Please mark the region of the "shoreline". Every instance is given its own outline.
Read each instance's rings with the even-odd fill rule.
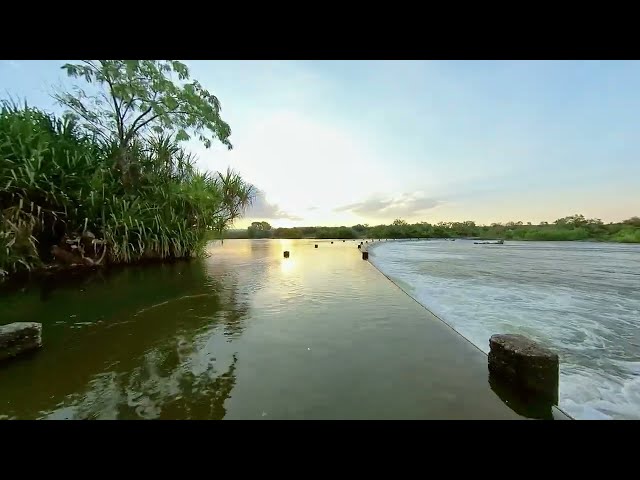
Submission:
[[[69,284],[99,275],[109,275],[124,270],[131,269],[131,270],[160,265],[171,265],[190,262],[199,257],[192,256],[168,259],[141,259],[137,261],[128,263],[115,263],[91,265],[81,264],[66,265],[52,264],[30,271],[24,271],[0,277],[0,295],[9,294],[31,286],[40,286],[58,283],[63,284]]]
[[[564,243],[568,242],[589,243],[603,243],[619,245],[630,244],[640,244],[640,241],[616,241],[608,239],[586,238],[588,239],[538,239],[516,238],[509,239],[502,237],[409,237],[390,239],[371,239],[371,237],[345,238],[319,238],[310,236],[299,238],[275,237],[251,238],[244,236],[237,236],[239,237],[212,238],[207,241],[254,240],[293,240],[342,241],[348,242],[355,241],[374,240],[375,242],[396,241],[424,241],[443,240],[447,241],[464,240],[483,240],[487,241],[496,240],[503,240],[506,242],[560,242]]]

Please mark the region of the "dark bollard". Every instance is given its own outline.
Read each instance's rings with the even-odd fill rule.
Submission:
[[[360,244],[356,246],[359,248],[357,249],[361,249],[362,245]]]
[[[343,244],[345,241],[346,240],[343,240]]]
[[[288,251],[284,251],[284,258],[289,258],[290,252]]]
[[[315,244],[315,248],[318,248],[318,244]]]
[[[331,245],[332,244],[335,242],[331,241]]]
[[[363,251],[362,254],[362,259],[364,260],[368,260],[368,253],[367,251]]]
[[[488,365],[490,376],[498,380],[531,401],[546,404],[550,407],[558,404],[559,384],[559,358],[557,354],[529,339],[521,335],[513,334],[503,334],[490,337],[490,352],[488,356]]]

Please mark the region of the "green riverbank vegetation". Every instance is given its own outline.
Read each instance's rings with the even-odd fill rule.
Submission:
[[[220,101],[189,76],[188,67],[177,61],[150,61],[109,60],[105,61],[84,61],[62,67],[77,83],[71,92],[58,92],[54,96],[67,112],[60,117],[23,104],[2,100],[0,110],[0,277],[53,265],[101,265],[184,258],[200,254],[211,232],[223,232],[252,202],[255,190],[234,171],[208,172],[197,170],[194,156],[185,149],[183,143],[193,137],[209,148],[215,140],[230,149],[230,127],[220,118]]]
[[[546,241],[577,241],[582,240],[630,243],[640,243],[640,217],[634,217],[619,223],[604,223],[598,219],[587,219],[583,215],[577,214],[559,219],[552,223],[543,222],[537,225],[520,222],[495,223],[490,225],[477,225],[474,221],[456,222],[440,222],[436,224],[425,222],[410,224],[399,218],[389,225],[356,225],[349,227],[312,227],[274,228],[266,222],[255,222],[246,230],[231,230],[225,233],[225,238],[286,238],[290,239],[305,238],[323,239],[328,238],[342,239],[363,238],[389,239],[418,238],[460,238]]]

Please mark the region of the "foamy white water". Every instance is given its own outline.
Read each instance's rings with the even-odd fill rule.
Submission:
[[[640,245],[632,245],[574,242],[507,242],[503,245],[474,245],[472,241],[425,241],[383,242],[370,249],[370,260],[404,290],[484,351],[488,353],[490,336],[497,333],[521,333],[548,346],[560,355],[560,407],[577,419],[640,419]]]

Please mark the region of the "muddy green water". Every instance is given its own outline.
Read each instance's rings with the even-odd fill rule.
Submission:
[[[362,260],[355,241],[230,240],[209,246],[210,257],[186,263],[130,268],[97,274],[71,282],[29,286],[25,291],[0,295],[0,324],[22,321],[43,322],[43,349],[0,365],[0,419],[364,419],[519,418],[488,386],[486,356],[399,290],[370,263]],[[291,250],[291,257],[284,260],[282,251]]]

